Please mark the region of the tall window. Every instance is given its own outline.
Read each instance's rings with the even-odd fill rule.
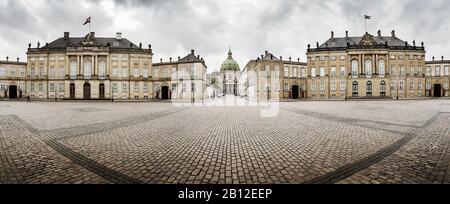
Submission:
[[[71,61],[70,66],[70,78],[72,79],[76,78],[77,72],[77,62],[75,61]]]
[[[325,84],[322,80],[320,83],[320,89],[321,91],[325,91]]]
[[[150,90],[149,89],[148,83],[144,83],[144,85],[143,89],[144,93],[146,93]]]
[[[370,81],[369,80],[366,84],[366,95],[368,96],[372,96],[372,82]]]
[[[92,75],[92,65],[91,61],[86,60],[84,63],[84,78],[90,79],[90,78]]]
[[[143,76],[144,78],[148,78],[148,70],[149,69],[145,68],[143,70]]]
[[[432,82],[428,81],[426,83],[426,89],[429,90],[431,89],[431,83]]]
[[[404,70],[404,66],[402,65],[400,65],[400,71],[399,75],[402,76],[405,74]]]
[[[345,66],[341,66],[340,69],[340,76],[345,76],[346,75]]]
[[[139,77],[139,69],[138,68],[134,68],[133,71],[133,77]],[[167,76],[166,76],[164,77],[169,77]]]
[[[306,77],[306,70],[307,69],[303,68],[301,70],[301,77]]]
[[[356,60],[352,60],[352,76],[357,76],[358,74],[358,61]]]
[[[104,61],[100,61],[99,66],[99,77],[103,79],[106,75],[106,63]]]
[[[365,75],[370,77],[371,75],[372,77],[372,61],[370,60],[366,60],[365,63]]]
[[[293,77],[298,77],[298,68],[296,67],[294,68],[293,69]]]
[[[62,78],[66,77],[65,76],[65,70],[64,66],[60,66],[59,73],[60,71],[60,73],[59,77]]]
[[[352,85],[352,90],[353,96],[358,96],[358,82],[354,81]]]
[[[124,67],[122,69],[122,73],[121,77],[128,77],[128,68]]]
[[[54,83],[50,83],[50,92],[55,92],[55,84]]]
[[[289,83],[285,82],[284,85],[284,91],[289,91]]]
[[[419,81],[418,84],[418,90],[422,90],[423,88],[423,86],[422,81]]]
[[[432,70],[430,66],[427,66],[426,69],[426,74],[427,76],[431,76],[432,71],[430,70]]]
[[[400,81],[399,84],[399,88],[400,90],[404,90],[404,81]]]
[[[128,84],[124,83],[122,85],[122,92],[127,92],[128,90]]]
[[[440,66],[436,66],[435,69],[435,76],[440,76],[441,75]]]
[[[317,87],[315,86],[317,86],[316,82],[312,82],[311,87],[311,89],[314,93],[316,91]]]
[[[380,60],[379,63],[379,75],[383,77],[385,76],[385,64],[384,60]]]
[[[289,67],[284,67],[284,77],[289,77]]]
[[[279,66],[275,66],[275,77],[279,77],[280,75],[280,70]]]
[[[135,93],[139,93],[139,89],[140,89],[139,83],[134,83],[134,91]]]
[[[445,76],[449,76],[449,66],[445,66],[444,69],[444,74]]]
[[[112,86],[112,91],[113,93],[117,93],[118,92],[118,88],[117,83],[113,83]]]
[[[380,92],[382,96],[385,96],[386,90],[386,82],[385,81],[381,81],[380,86]]]
[[[345,91],[346,85],[345,81],[341,81],[340,84],[340,89],[341,91]]]
[[[336,82],[331,82],[331,89],[332,91],[336,91]]]
[[[414,82],[412,81],[410,81],[410,85],[409,86],[410,90],[414,90],[415,86],[414,88]]]
[[[414,75],[414,70],[415,72],[414,67],[415,66],[410,66],[409,75],[412,76]]]
[[[316,77],[317,76],[316,73],[316,68],[311,68],[311,77]]]

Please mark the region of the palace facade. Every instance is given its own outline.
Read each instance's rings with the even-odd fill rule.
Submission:
[[[69,33],[65,32],[63,37],[41,47],[39,43],[36,48],[32,48],[30,43],[27,55],[27,81],[25,94],[30,96],[31,98],[48,99],[56,98],[61,99],[104,99],[127,100],[147,100],[153,98],[152,89],[152,78],[151,74],[153,53],[150,44],[148,49],[142,48],[142,43],[138,46],[123,37],[121,33],[117,33],[115,38],[110,38],[96,37],[94,31],[83,37],[71,37]]]
[[[435,60],[433,56],[433,61],[426,61],[426,85],[427,95],[434,97],[449,97],[449,92],[450,70],[450,60],[444,60],[444,57],[441,57],[441,60]]]
[[[14,99],[23,97],[25,93],[26,81],[27,77],[26,76],[26,69],[27,63],[23,62],[20,62],[19,58],[17,58],[17,61],[10,61],[8,56],[6,61],[0,61],[0,97],[6,98],[10,98]]]
[[[275,101],[298,100],[306,97],[306,90],[307,92],[306,81],[307,76],[306,74],[307,64],[302,62],[301,63],[299,58],[293,62],[291,57],[287,62],[282,57],[278,58],[267,51],[255,60],[252,60],[247,63],[242,74],[245,77],[242,83],[244,95],[250,100],[257,101]]]
[[[190,54],[183,58],[178,57],[178,61],[172,61],[171,57],[169,62],[163,62],[161,58],[160,63],[153,64],[153,72],[154,92],[157,99],[165,100],[184,101],[194,101],[192,102],[203,100],[207,98],[207,78],[206,80],[207,67],[203,58],[199,55],[195,56],[195,51],[192,49]]]
[[[417,45],[415,41],[411,44],[398,38],[393,30],[390,36],[383,36],[379,30],[377,36],[373,36],[367,33],[362,36],[354,37],[350,37],[346,31],[346,37],[335,37],[333,32],[331,32],[331,37],[323,44],[316,43],[316,48],[312,48],[308,44],[307,57],[308,61],[307,92],[308,99],[330,100],[339,100],[365,98],[391,98],[395,99],[402,98],[421,98],[427,96],[427,74],[425,68],[425,51],[424,44]]]

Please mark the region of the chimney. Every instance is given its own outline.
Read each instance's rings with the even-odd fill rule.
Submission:
[[[31,43],[29,43],[28,46],[29,49],[31,49]]]
[[[182,60],[181,59],[179,55],[178,57],[178,61]]]
[[[307,46],[309,51],[310,50],[310,46],[312,45],[308,44]]]
[[[264,55],[261,55],[261,59],[265,58],[264,57]]]
[[[380,37],[382,37],[381,32],[381,30],[378,30],[378,37],[382,38]]]
[[[170,62],[172,62],[172,57],[168,58],[170,59]]]
[[[424,42],[421,42],[421,46],[424,47]]]
[[[413,40],[413,46],[416,47],[416,42],[417,41]]]
[[[20,60],[19,56],[18,58],[17,56],[17,62],[21,61]]]
[[[90,36],[92,40],[93,39],[95,38],[95,32],[90,32]]]
[[[200,59],[200,55],[197,55],[197,58]]]
[[[122,38],[122,33],[121,32],[117,32],[116,34],[116,38],[117,40],[121,40]]]
[[[290,56],[289,58],[289,62],[291,62],[292,58]]]
[[[347,30],[346,32],[346,38],[348,38],[349,37],[348,32]]]
[[[139,46],[142,50],[142,42],[140,42]]]
[[[405,47],[408,47],[408,43],[409,42],[405,41]]]
[[[395,30],[392,30],[391,35],[392,37],[396,37]]]
[[[9,61],[9,57],[7,55],[6,59],[7,63]]]
[[[69,39],[70,35],[70,33],[68,32],[64,32],[64,39],[67,40]]]
[[[297,61],[300,62],[300,58],[297,58]]]
[[[432,58],[432,61],[436,60],[435,59],[434,55]]]
[[[195,52],[193,48],[191,51],[191,54],[195,56]]]
[[[319,42],[316,42],[316,47],[319,48]]]
[[[280,58],[281,62],[283,59],[283,57],[281,55]]]
[[[40,48],[40,42],[38,40],[37,44],[37,48]]]
[[[334,31],[331,31],[331,37],[333,40],[334,36]]]
[[[265,55],[268,55],[268,51],[265,51]]]
[[[444,56],[441,56],[441,60],[444,61]]]
[[[160,60],[161,64],[163,61],[163,59],[161,57]]]

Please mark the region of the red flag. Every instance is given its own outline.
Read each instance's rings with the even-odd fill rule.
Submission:
[[[85,25],[89,23],[91,23],[91,17],[89,17],[89,19],[88,17],[83,25]]]

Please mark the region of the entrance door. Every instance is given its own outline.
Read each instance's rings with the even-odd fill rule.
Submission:
[[[169,98],[169,87],[165,86],[163,86],[161,90],[162,90],[162,100],[168,100]]]
[[[87,82],[86,82],[83,87],[83,98],[86,100],[90,100],[91,98],[91,87],[89,83]]]
[[[293,86],[292,87],[292,99],[299,99],[299,86],[295,85]]]
[[[10,85],[9,88],[9,92],[8,90],[9,94],[9,98],[12,99],[17,99],[17,86],[13,85]]]
[[[99,86],[99,98],[101,99],[105,99],[105,86],[102,82]]]
[[[76,95],[75,94],[75,85],[76,84],[72,83],[70,85],[70,99],[75,99]]]
[[[443,96],[441,94],[442,90],[441,89],[441,85],[439,84],[435,84],[434,87],[434,97],[439,97]]]

